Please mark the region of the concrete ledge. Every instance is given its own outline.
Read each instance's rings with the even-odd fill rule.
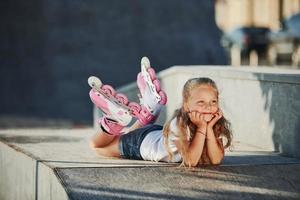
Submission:
[[[21,129],[19,130],[0,130],[0,199],[9,200],[29,200],[84,199],[197,199],[239,199],[243,198],[256,199],[298,199],[300,188],[300,159],[284,157],[277,153],[255,146],[236,141],[234,151],[227,152],[222,166],[205,166],[188,170],[180,168],[173,164],[108,158],[101,157],[88,147],[88,139],[97,131],[93,129],[67,129],[63,130],[53,129]]]
[[[0,158],[1,162],[0,169],[1,178],[0,183],[0,199],[7,200],[12,199],[29,199],[46,199],[44,200],[51,199],[63,200],[68,199],[67,195],[63,187],[61,186],[60,181],[57,177],[52,168],[51,168],[40,161],[23,152],[20,148],[0,142],[0,146],[1,154]]]
[[[98,167],[102,168],[113,167],[131,167],[154,166],[170,166],[170,164],[158,163],[143,161],[122,160],[102,158],[97,155],[88,147],[88,139],[97,131],[93,129],[75,130],[59,130],[55,129],[51,130],[35,129],[20,129],[18,130],[0,130],[0,199],[24,200],[25,199],[40,199],[44,200],[51,199],[69,199],[65,188],[63,185],[63,180],[59,178],[58,169],[65,168],[91,168]]]

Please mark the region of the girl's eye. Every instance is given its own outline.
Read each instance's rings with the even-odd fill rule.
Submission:
[[[198,104],[202,105],[203,103],[204,105],[204,101],[198,101]]]
[[[211,103],[214,105],[217,104],[217,100],[213,100]]]

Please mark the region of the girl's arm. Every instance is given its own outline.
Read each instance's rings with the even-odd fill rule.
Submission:
[[[204,145],[205,143],[207,127],[207,123],[204,120],[203,115],[200,113],[196,111],[192,111],[188,114],[190,119],[197,127],[197,129],[195,134],[191,142],[187,142],[187,144],[183,144],[187,147],[186,155],[184,156],[186,157],[184,160],[186,165],[193,166],[193,167],[197,165],[202,154]],[[175,143],[177,147],[180,147],[178,146],[180,145]],[[182,149],[181,148],[177,148],[180,149]]]
[[[214,132],[212,128],[208,128],[207,131],[206,146],[207,144],[207,154],[210,159],[211,163],[215,165],[219,165],[224,157],[224,150],[222,142],[220,139],[216,138]]]
[[[192,167],[193,165],[193,167],[197,165],[201,157],[203,151],[204,143],[205,145],[206,133],[205,135],[206,131],[204,128],[198,128],[193,138],[193,139],[189,145],[188,148],[187,152],[189,160],[187,161],[189,162]]]
[[[208,123],[207,128],[207,136],[206,140],[207,150],[208,157],[209,157],[212,164],[220,164],[222,160],[224,157],[224,150],[222,142],[220,139],[216,138],[213,129],[213,127],[220,118],[222,118],[223,114],[221,110],[219,110],[215,115],[213,119]]]
[[[191,166],[193,167],[197,165],[202,154],[205,141],[206,137],[205,132],[206,132],[205,130],[203,131],[198,130],[195,134],[191,142],[187,142],[186,144],[183,144],[188,147],[186,154],[186,158],[184,159],[185,163],[185,165]],[[179,140],[178,140],[174,142],[178,149],[181,149],[180,146]],[[181,154],[182,156],[182,152],[180,152]]]

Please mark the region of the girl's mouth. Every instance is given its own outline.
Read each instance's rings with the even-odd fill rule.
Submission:
[[[214,114],[211,112],[202,112],[202,114]]]

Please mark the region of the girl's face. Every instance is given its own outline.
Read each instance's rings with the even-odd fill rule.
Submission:
[[[192,89],[190,93],[190,97],[189,98],[185,104],[185,109],[187,112],[192,111],[196,111],[204,115],[204,119],[207,123],[208,122],[212,119],[214,115],[213,114],[217,112],[219,109],[217,92],[212,86],[208,85],[201,85]]]

